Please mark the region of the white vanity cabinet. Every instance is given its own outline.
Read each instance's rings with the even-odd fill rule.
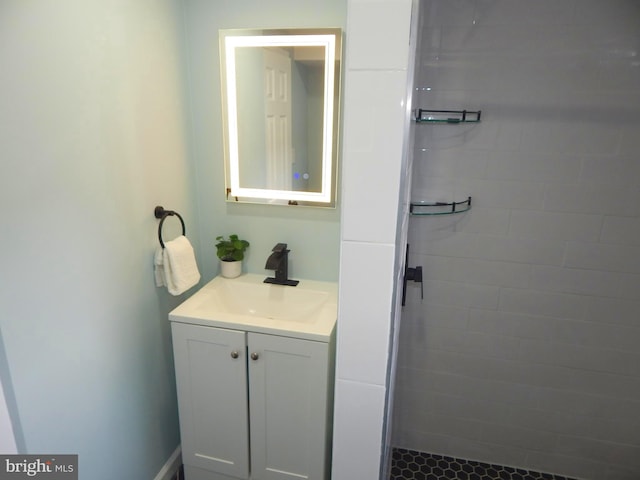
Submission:
[[[329,455],[333,375],[333,335],[325,342],[243,330],[171,321],[177,385],[183,460],[186,480],[218,480],[251,479],[277,480],[292,479],[326,480],[329,476]]]

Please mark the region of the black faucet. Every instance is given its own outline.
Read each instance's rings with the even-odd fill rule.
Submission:
[[[264,283],[292,286],[296,286],[299,282],[298,280],[294,280],[288,279],[288,254],[290,250],[287,249],[287,244],[283,243],[278,243],[272,250],[271,254],[266,261],[265,269],[271,270],[275,270],[275,277],[267,277],[264,281]]]

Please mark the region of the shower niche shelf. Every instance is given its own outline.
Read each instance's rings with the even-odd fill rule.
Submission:
[[[416,216],[425,216],[448,215],[466,212],[471,209],[471,204],[472,198],[468,197],[466,200],[459,202],[428,202],[422,201],[410,203],[410,214]]]
[[[415,109],[415,123],[438,123],[442,124],[479,123],[481,118],[481,111],[455,110],[442,110],[420,109]]]

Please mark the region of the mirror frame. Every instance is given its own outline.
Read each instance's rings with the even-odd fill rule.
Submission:
[[[341,65],[342,30],[338,28],[319,28],[313,29],[219,30],[220,42],[221,71],[225,165],[226,200],[230,202],[335,207],[336,201],[339,105]],[[251,188],[243,187],[240,182],[240,169],[237,102],[235,52],[237,48],[266,46],[281,47],[314,46],[324,47],[324,81],[322,151],[322,171],[321,192]]]

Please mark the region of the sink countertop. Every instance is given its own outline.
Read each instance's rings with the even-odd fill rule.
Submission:
[[[262,283],[267,276],[248,273],[233,279],[229,279],[219,276],[210,281],[188,299],[170,312],[169,317],[171,321],[285,336],[329,343],[337,318],[337,283],[301,279],[296,287],[268,284]]]

